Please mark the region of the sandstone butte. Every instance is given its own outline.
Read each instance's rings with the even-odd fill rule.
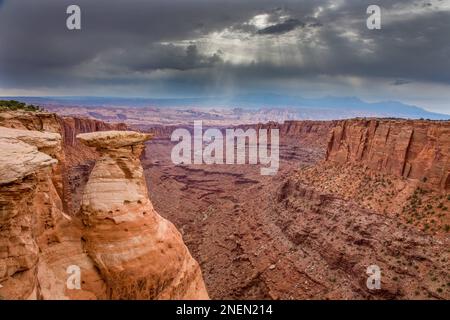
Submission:
[[[66,214],[55,181],[61,181],[61,171],[54,169],[59,165],[54,157],[62,154],[61,137],[58,133],[41,132],[0,127],[0,146],[2,151],[0,165],[0,298],[5,299],[197,299],[208,299],[199,266],[191,256],[180,235],[172,224],[162,218],[154,211],[147,194],[139,159],[139,154],[149,136],[132,132],[99,133],[80,137],[83,141],[98,148],[102,155],[90,179],[83,197],[83,222]],[[68,269],[76,265],[81,271],[81,289],[67,287]]]
[[[193,259],[174,225],[160,216],[154,209],[149,199],[143,170],[139,158],[144,148],[144,142],[150,139],[152,135],[128,131],[107,131],[81,134],[76,137],[83,143],[98,150],[101,155],[90,176],[82,197],[82,216],[85,226],[85,248],[99,270],[103,278],[107,279],[112,298],[145,299],[208,299],[199,264]]]

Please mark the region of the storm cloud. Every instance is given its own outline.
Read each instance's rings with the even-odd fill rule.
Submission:
[[[283,22],[273,25],[267,27],[257,31],[258,34],[282,34],[293,30],[299,27],[304,27],[305,23],[297,19],[292,19],[292,18]]]
[[[0,94],[7,95],[12,93],[55,94],[111,94],[149,96],[202,95],[223,94],[247,90],[310,94],[340,94],[364,96],[371,99],[405,99],[441,111],[450,111],[442,102],[449,100],[450,84],[450,42],[447,37],[450,26],[450,0],[420,1],[399,1],[383,0],[375,2],[382,8],[382,30],[370,30],[366,28],[367,7],[374,2],[317,0],[305,1],[237,0],[226,1],[214,0],[99,0],[93,1],[39,0],[0,0]],[[80,5],[82,12],[82,30],[69,31],[66,27],[66,7],[71,4]],[[420,97],[418,87],[427,88]]]

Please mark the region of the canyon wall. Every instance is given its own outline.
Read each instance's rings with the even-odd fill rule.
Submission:
[[[113,131],[118,135],[105,142],[99,153],[73,139],[81,131],[110,129],[111,125],[85,119],[62,118],[48,113],[2,112],[0,116],[0,259],[0,299],[157,299],[208,299],[199,265],[191,256],[180,235],[172,224],[159,216],[154,210],[148,196],[140,165],[139,155],[143,148],[141,141],[124,144],[123,131]],[[82,219],[69,214],[67,202],[72,200],[67,197],[67,171],[73,169],[73,165],[67,159],[65,140],[76,150],[81,146],[91,152],[98,161],[86,188],[83,214]],[[113,202],[120,197],[122,205],[99,211],[95,207],[111,194]],[[69,286],[69,276],[76,270],[80,271],[81,281],[79,288]],[[91,186],[105,183],[114,190],[97,190]],[[116,171],[109,171],[111,162],[117,163]],[[124,129],[125,125],[117,125],[116,129]],[[134,202],[137,193],[140,204]],[[82,174],[89,176],[90,170]],[[134,193],[129,190],[142,191]]]
[[[353,120],[338,121],[329,134],[326,160],[340,163],[356,163],[363,164],[371,169],[401,177],[419,180],[430,187],[445,190],[450,190],[450,126],[448,121],[435,121],[437,122],[414,120],[364,119],[351,119]]]
[[[283,123],[272,122],[234,126],[213,126],[203,125],[203,130],[210,128],[219,128],[225,135],[225,129],[230,128],[234,128],[246,130],[251,128],[257,131],[260,129],[279,129],[281,139],[302,139],[302,142],[310,142],[315,144],[319,143],[325,146],[326,144],[329,131],[336,125],[337,121],[313,121],[307,120],[305,121],[286,121]],[[158,139],[170,139],[172,132],[179,128],[183,128],[193,133],[193,124],[188,124],[186,125],[175,126],[171,125],[166,126],[158,125],[149,126],[141,125],[133,125],[132,127],[139,131],[151,133]]]
[[[280,135],[281,139],[286,139],[295,144],[296,145],[320,147],[325,146],[326,144],[329,131],[336,125],[337,121],[317,121],[308,120],[304,121],[286,121],[282,124],[274,123],[261,124],[257,126],[257,129],[262,128],[276,128],[280,130]]]

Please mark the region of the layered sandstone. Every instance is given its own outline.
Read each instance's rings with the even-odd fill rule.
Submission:
[[[0,111],[0,126],[17,129],[39,131],[59,133],[63,140],[63,147],[79,145],[76,139],[76,135],[82,133],[113,130],[126,130],[127,126],[122,123],[106,123],[98,120],[87,118],[77,118],[61,116],[51,112],[34,112],[22,111]]]
[[[0,114],[0,126],[17,129],[49,132],[58,133],[62,138],[62,146],[64,149],[65,158],[62,162],[66,163],[70,166],[76,165],[82,163],[87,159],[95,159],[98,155],[90,149],[77,142],[76,135],[81,133],[85,133],[101,131],[116,130],[126,130],[127,126],[122,123],[106,123],[98,120],[87,118],[62,117],[54,113],[46,112],[7,111],[2,111]]]
[[[19,111],[0,111],[0,126],[12,128],[25,130],[44,131],[49,132],[60,133],[60,127],[58,121],[58,117],[55,113],[43,112],[35,112],[23,111],[17,110]]]
[[[56,191],[52,193],[49,189],[51,185],[55,191],[51,178],[52,172],[51,167],[58,162],[49,155],[57,153],[61,146],[61,137],[57,134],[23,130],[11,129],[0,127],[0,146],[1,150],[0,169],[0,204],[1,208],[0,223],[0,281],[2,285],[0,294],[3,298],[18,299],[37,298],[38,292],[38,282],[37,278],[40,249],[37,243],[37,238],[44,231],[39,226],[45,224],[40,215],[50,218],[46,223],[52,223],[53,218],[61,207],[56,202],[58,198]],[[50,192],[43,193],[44,188]]]
[[[85,176],[89,173],[93,166],[94,160],[98,158],[98,154],[91,148],[85,146],[76,139],[76,134],[100,131],[115,130],[126,130],[127,126],[122,123],[107,123],[93,119],[85,118],[62,117],[54,113],[46,112],[6,111],[0,111],[0,126],[7,128],[44,132],[47,134],[56,133],[62,139],[61,144],[61,148],[57,152],[50,155],[59,161],[53,168],[54,173],[52,178],[59,195],[63,201],[64,209],[70,214],[77,214],[80,204],[81,190],[84,186]]]
[[[450,292],[447,283],[448,275],[449,215],[445,208],[450,208],[448,193],[434,192],[432,187],[425,189],[418,180],[403,178],[369,169],[362,163],[337,163],[325,160],[329,130],[343,122],[333,121],[294,121],[281,124],[274,123],[240,127],[244,128],[280,128],[280,170],[275,177],[260,176],[258,167],[247,165],[196,165],[176,166],[170,160],[170,151],[173,145],[160,139],[150,141],[143,162],[150,188],[151,200],[158,212],[175,223],[193,255],[201,265],[210,296],[214,299],[448,299]],[[367,289],[367,266],[377,264],[382,271],[381,290]],[[418,212],[402,212],[402,207],[412,204]]]
[[[0,147],[3,151],[0,155],[1,168],[0,183],[5,184],[13,182],[29,175],[40,169],[56,163],[56,161],[46,154],[39,152],[37,148],[18,140],[0,138]]]
[[[117,299],[204,299],[208,297],[198,264],[191,256],[180,235],[172,223],[162,218],[154,209],[149,199],[143,172],[139,157],[144,147],[144,142],[150,139],[151,135],[134,132],[113,131],[77,135],[81,142],[91,147],[95,147],[101,155],[97,161],[84,191],[82,199],[82,216],[85,227],[85,248],[107,283],[112,298]]]
[[[356,119],[352,120],[339,121],[330,133],[326,159],[338,163],[357,163],[366,165],[370,169],[406,178],[420,180],[430,187],[445,190],[450,190],[450,123],[446,121],[435,122],[425,121],[374,119]]]
[[[39,120],[38,114],[19,114],[17,119],[10,117],[10,128],[0,127],[0,246],[0,299],[78,299],[155,298],[162,299],[181,298],[192,299],[208,297],[203,282],[198,264],[192,259],[179,234],[173,226],[154,212],[146,193],[146,188],[138,158],[147,135],[114,132],[113,136],[101,133],[97,134],[98,140],[90,139],[86,144],[96,147],[102,156],[85,193],[84,225],[78,218],[69,216],[64,205],[65,199],[60,193],[64,172],[65,150],[61,134],[53,132],[27,130],[36,127],[58,131],[58,126],[46,120],[55,118],[45,116],[46,121]],[[99,179],[114,188],[110,192],[100,189],[96,190],[98,173],[104,174],[105,166],[113,158],[127,179],[126,186],[116,172],[107,170],[113,176]],[[80,269],[81,289],[68,287],[69,270]],[[111,219],[101,215],[117,205]],[[104,201],[106,195],[115,205]],[[82,147],[97,155],[89,146]]]
[[[98,298],[106,297],[100,278],[93,264],[84,252],[81,241],[81,230],[72,219],[63,213],[63,204],[57,191],[58,171],[53,170],[58,161],[53,157],[61,152],[61,135],[54,133],[14,129],[0,127],[1,160],[0,165],[0,227],[0,298],[9,299],[45,299]],[[81,266],[85,278],[89,279],[82,290],[71,291],[66,287],[67,269],[71,265]]]

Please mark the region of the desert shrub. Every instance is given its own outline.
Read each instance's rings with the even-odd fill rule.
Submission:
[[[9,110],[13,111],[20,110],[34,112],[41,111],[41,108],[32,104],[28,105],[25,103],[14,100],[0,100],[0,110]]]

